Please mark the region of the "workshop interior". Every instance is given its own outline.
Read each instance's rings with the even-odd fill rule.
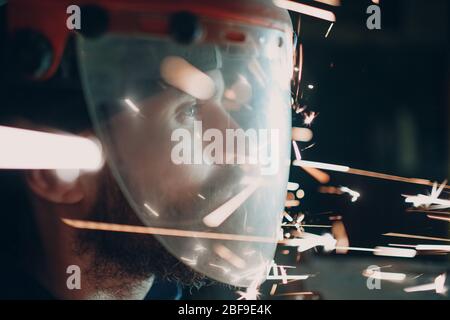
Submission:
[[[450,260],[450,139],[450,1],[443,0],[53,0],[0,0],[0,228],[0,300],[448,300]]]

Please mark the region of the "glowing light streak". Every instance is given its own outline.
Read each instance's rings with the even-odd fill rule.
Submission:
[[[206,200],[206,199],[203,195],[199,194],[198,193],[198,197],[202,199],[202,200]]]
[[[220,244],[215,246],[214,250],[218,256],[225,260],[231,264],[235,267],[239,269],[242,269],[246,267],[246,265],[245,261],[236,254],[226,247],[226,246]]]
[[[296,141],[292,141],[293,146],[296,158],[296,161],[300,161],[301,159],[301,154],[297,144]]]
[[[63,134],[58,134],[17,128],[0,126],[0,148],[1,152],[0,161],[0,169],[53,169],[57,170],[74,169],[78,169],[90,171],[97,171],[103,166],[104,161],[100,144],[93,140],[82,137]]]
[[[305,111],[304,116],[304,124],[308,126],[312,125],[312,123],[318,115],[316,112],[312,112],[306,113]]]
[[[297,160],[293,162],[294,166],[305,168],[310,168],[321,169],[329,171],[340,172],[350,174],[358,175],[375,178],[400,182],[422,185],[433,186],[434,183],[429,180],[424,179],[412,178],[408,178],[392,175],[370,171],[351,168],[347,166],[318,162],[309,161],[301,160],[299,161]],[[443,189],[450,189],[450,186],[446,185],[447,186],[443,186]]]
[[[349,194],[352,198],[351,199],[352,202],[356,202],[360,196],[360,193],[357,192],[347,187],[340,187],[340,190],[345,193]]]
[[[273,2],[276,6],[292,11],[307,15],[332,22],[336,22],[336,17],[334,13],[330,11],[299,3],[293,1],[283,0],[273,0]]]
[[[299,184],[298,183],[288,182],[287,190],[290,191],[295,191],[299,188]]]
[[[444,294],[447,292],[447,288],[445,285],[446,278],[446,274],[442,274],[435,278],[435,279],[433,283],[416,286],[405,288],[404,291],[408,293],[417,292],[430,291],[434,291],[438,294]]]
[[[418,235],[409,234],[395,233],[387,233],[382,235],[392,237],[406,238],[415,239],[428,240],[435,241],[439,241],[450,242],[450,239],[444,238],[433,237]]]
[[[181,257],[181,260],[185,261],[187,264],[191,265],[195,265],[197,264],[197,260],[195,259],[190,259],[185,257]]]
[[[403,273],[383,272],[380,271],[376,269],[367,269],[362,272],[363,276],[374,279],[376,279],[395,282],[402,282],[406,279],[406,275]]]
[[[450,252],[450,245],[418,245],[414,247],[417,249],[415,250],[422,251],[445,251]]]
[[[261,294],[259,291],[259,286],[261,282],[261,280],[259,279],[255,279],[246,290],[245,292],[241,291],[237,291],[237,295],[238,294],[241,296],[236,300],[257,300]]]
[[[335,23],[331,23],[325,35],[325,39],[326,38],[328,37],[330,33],[332,28],[333,28],[334,24]]]
[[[351,169],[349,167],[325,163],[315,162],[311,161],[299,160],[293,162],[293,165],[296,166],[302,167],[319,169],[331,171],[343,172],[347,172]]]
[[[260,180],[256,180],[240,192],[215,210],[210,213],[206,216],[203,219],[204,224],[209,227],[218,227],[238,209],[260,186],[261,182]]]
[[[427,215],[427,217],[431,219],[443,221],[450,222],[450,217],[445,217],[434,215]]]
[[[136,113],[140,113],[140,110],[132,100],[128,98],[127,98],[125,99],[124,100],[124,101],[131,110]]]
[[[159,217],[159,213],[153,209],[146,203],[144,203],[144,207],[155,216],[158,217]]]
[[[126,225],[89,221],[70,219],[61,219],[67,225],[79,229],[107,231],[143,234],[148,234],[168,236],[183,237],[207,239],[220,240],[253,242],[270,243],[277,243],[277,239],[275,238],[231,234],[195,231],[161,228],[160,228]]]
[[[409,258],[414,258],[417,254],[416,250],[412,249],[401,248],[383,247],[376,247],[374,253],[374,255],[379,256],[398,257]]]
[[[311,141],[313,137],[313,133],[311,129],[307,128],[303,128],[295,127],[293,128],[292,129],[292,140],[302,142],[307,142]]]

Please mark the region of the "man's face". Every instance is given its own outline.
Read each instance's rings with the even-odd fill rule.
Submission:
[[[158,94],[139,102],[140,112],[137,119],[132,119],[136,126],[129,127],[130,118],[137,115],[124,112],[117,115],[110,121],[116,129],[113,139],[120,152],[116,164],[128,165],[129,181],[134,181],[135,192],[140,192],[140,197],[147,197],[149,202],[164,198],[164,205],[157,206],[162,219],[180,219],[182,215],[189,221],[189,211],[196,210],[194,198],[197,202],[202,201],[197,195],[204,182],[217,174],[221,169],[213,169],[207,165],[189,165],[177,166],[171,160],[171,152],[173,145],[171,138],[172,131],[181,127],[193,132],[194,121],[202,121],[204,128],[216,128],[220,130],[236,126],[226,111],[221,107],[221,98],[223,94],[223,80],[220,72],[216,70],[208,73],[215,83],[216,95],[207,101],[199,101],[186,93],[169,86]],[[153,274],[164,278],[175,279],[187,285],[200,286],[203,276],[193,271],[171,255],[153,236],[99,231],[81,231],[79,253],[92,250],[95,260],[92,269],[94,276],[99,280],[117,273],[138,278],[145,278]],[[105,167],[99,175],[100,184],[96,203],[88,219],[96,221],[132,225],[143,225],[120,189],[109,168]],[[186,206],[190,203],[194,203],[190,209]]]
[[[170,225],[194,225],[202,210],[213,210],[215,206],[224,202],[233,193],[227,188],[229,180],[234,186],[236,174],[241,174],[240,170],[229,166],[211,165],[204,162],[200,164],[176,164],[172,158],[172,151],[177,143],[171,138],[174,131],[181,128],[190,133],[191,143],[187,146],[193,156],[195,150],[193,145],[197,142],[203,146],[208,145],[194,128],[200,122],[203,132],[211,128],[218,130],[225,136],[225,130],[239,128],[222,103],[224,87],[222,75],[218,69],[207,73],[208,77],[213,80],[215,87],[215,94],[209,100],[200,100],[174,87],[168,86],[160,93],[136,102],[140,110],[139,114],[124,112],[114,117],[109,124],[114,129],[110,131],[115,167],[120,173],[120,179],[129,193],[129,199],[144,202],[160,214],[157,218],[150,214],[148,219],[144,216],[145,222],[153,226],[166,227]],[[220,181],[220,190],[214,193],[211,187],[219,184],[215,181]],[[208,193],[208,202],[198,197],[204,192]],[[135,203],[138,212],[143,203]],[[212,208],[205,208],[209,204]]]

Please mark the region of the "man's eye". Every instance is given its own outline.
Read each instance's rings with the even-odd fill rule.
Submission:
[[[190,103],[183,106],[179,109],[178,118],[180,122],[199,120],[200,112],[200,105],[196,102],[190,102]]]
[[[188,106],[184,108],[183,112],[185,116],[190,117],[196,117],[199,111],[198,109],[198,105],[194,103],[194,104]]]

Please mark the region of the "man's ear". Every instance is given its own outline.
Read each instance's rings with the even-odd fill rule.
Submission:
[[[80,202],[85,196],[82,186],[77,176],[70,180],[64,179],[54,170],[29,170],[25,175],[26,181],[31,190],[38,196],[50,202],[61,204],[74,204]]]

